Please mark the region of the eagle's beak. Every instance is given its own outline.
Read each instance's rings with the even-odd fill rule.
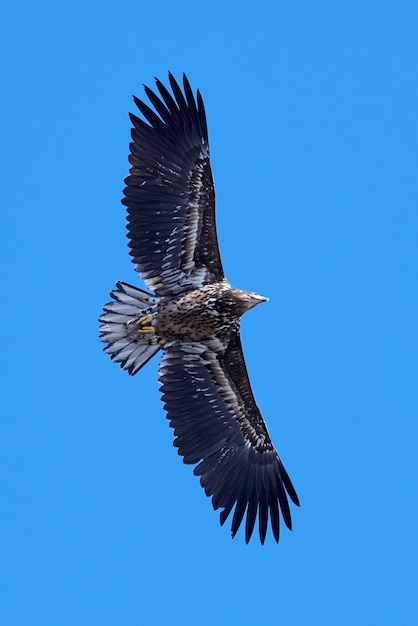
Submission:
[[[252,308],[259,304],[263,302],[267,302],[268,298],[255,293],[249,293],[250,304],[250,308]]]

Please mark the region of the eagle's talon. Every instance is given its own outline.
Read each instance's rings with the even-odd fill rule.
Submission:
[[[138,319],[136,323],[142,326],[147,326],[151,323],[153,318],[151,314],[148,314]]]
[[[152,334],[156,332],[154,327],[150,325],[148,326],[146,326],[137,330],[138,333],[145,334]]]
[[[137,329],[137,332],[143,334],[154,334],[155,332],[155,328],[151,324],[153,318],[152,314],[148,314],[144,316],[135,321],[135,324],[141,327]]]

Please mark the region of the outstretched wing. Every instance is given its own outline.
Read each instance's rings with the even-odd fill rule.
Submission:
[[[136,104],[148,123],[131,114],[133,126],[129,160],[131,164],[130,175],[125,179],[126,185],[122,202],[127,206],[129,247],[137,270],[147,286],[159,295],[167,295],[219,281],[224,277],[218,245],[215,220],[215,195],[209,156],[209,148],[205,110],[199,90],[195,101],[188,79],[183,75],[184,94],[171,74],[169,74],[172,95],[157,78],[158,95],[145,86],[145,91],[155,111],[142,101],[134,97]]]
[[[264,421],[253,396],[245,364],[238,329],[231,333],[227,347],[219,352],[220,341],[213,340],[196,343],[186,343],[174,342],[168,346],[160,368],[161,391],[171,425],[174,429],[175,439],[174,443],[187,464],[199,463],[193,472],[201,477],[200,481],[208,496],[213,496],[212,502],[215,509],[224,507],[219,517],[222,525],[235,505],[232,523],[232,537],[236,534],[246,512],[245,537],[250,540],[258,513],[260,541],[264,544],[269,516],[274,537],[279,541],[279,508],[287,528],[291,528],[291,516],[286,492],[295,504],[300,505],[296,493],[288,475],[272,443]]]

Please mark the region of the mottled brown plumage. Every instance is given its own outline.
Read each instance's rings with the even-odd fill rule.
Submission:
[[[291,529],[291,518],[287,495],[298,505],[297,495],[273,445],[251,389],[240,342],[240,318],[243,313],[267,299],[254,293],[232,288],[225,277],[220,257],[215,224],[215,196],[210,162],[206,120],[203,103],[199,91],[195,100],[187,78],[183,78],[184,93],[170,73],[171,93],[156,79],[159,95],[144,87],[155,111],[136,97],[135,102],[147,122],[131,114],[133,125],[130,157],[131,169],[127,179],[123,202],[127,206],[129,247],[136,269],[154,295],[119,281],[111,294],[113,301],[107,304],[101,317],[101,337],[111,358],[133,375],[160,350],[164,352],[160,368],[161,391],[165,409],[175,436],[174,443],[186,464],[197,464],[194,471],[216,509],[221,508],[220,520],[222,525],[233,509],[232,532],[234,537],[246,513],[245,538],[249,542],[258,515],[260,541],[264,543],[269,518],[275,540],[279,539],[279,509],[287,526]]]
[[[219,340],[223,338],[226,346],[231,332],[239,329],[239,319],[243,313],[266,299],[254,293],[232,288],[227,281],[223,281],[203,286],[197,289],[185,292],[174,297],[164,296],[160,301],[152,323],[159,338],[164,341],[182,340],[189,341],[209,340],[215,337]]]

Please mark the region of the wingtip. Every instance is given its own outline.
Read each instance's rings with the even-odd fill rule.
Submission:
[[[182,77],[183,81],[183,85],[186,87],[187,85],[190,89],[190,83],[187,76],[185,72],[183,72]]]

